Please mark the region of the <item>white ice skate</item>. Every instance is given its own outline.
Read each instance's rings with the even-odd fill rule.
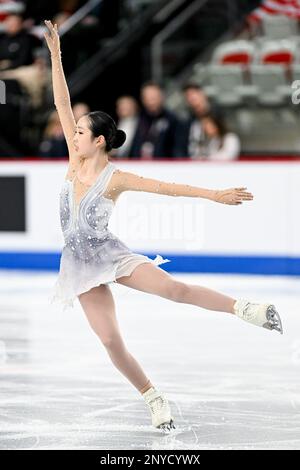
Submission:
[[[171,415],[171,410],[167,398],[160,392],[153,387],[152,387],[144,393],[143,392],[143,396],[147,404],[151,411],[152,425],[166,432],[170,431],[171,429],[175,429],[174,419]]]
[[[270,304],[262,304],[252,303],[244,299],[240,299],[235,302],[234,307],[234,311],[237,316],[244,320],[259,326],[272,330],[274,329],[278,331],[283,335],[282,323],[279,314],[276,310],[274,305]]]

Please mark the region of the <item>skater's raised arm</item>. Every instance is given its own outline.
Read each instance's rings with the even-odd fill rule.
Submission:
[[[140,191],[172,196],[197,197],[208,199],[217,202],[232,205],[242,204],[242,201],[247,200],[252,200],[254,196],[250,193],[245,191],[247,188],[243,187],[226,189],[227,190],[212,190],[184,184],[171,183],[143,177],[129,172],[120,172],[119,179],[120,177],[120,183],[119,188],[121,192],[128,191]]]
[[[52,77],[54,101],[64,133],[64,135],[68,146],[70,161],[75,154],[73,139],[76,128],[76,124],[72,110],[69,92],[64,73],[61,59],[60,40],[56,23],[54,27],[51,22],[46,20],[45,23],[49,31],[44,34],[48,46],[51,54],[52,72]]]

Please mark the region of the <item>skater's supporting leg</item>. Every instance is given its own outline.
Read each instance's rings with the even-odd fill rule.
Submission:
[[[141,394],[143,394],[151,388],[153,387],[153,386],[150,380],[148,380],[147,384],[141,389],[139,390]]]
[[[117,279],[118,282],[132,288],[164,297],[177,302],[192,304],[210,310],[225,312],[234,314],[233,306],[236,300],[230,297],[218,292],[201,286],[188,284],[177,280],[159,267],[149,263],[144,263],[137,266],[133,271],[130,276],[124,276]]]
[[[78,296],[80,303],[93,330],[100,339],[113,363],[124,376],[135,386],[138,391],[145,389],[149,381],[139,364],[127,349],[122,338],[116,316],[115,311],[115,303],[111,292],[109,286],[105,285],[100,285]]]

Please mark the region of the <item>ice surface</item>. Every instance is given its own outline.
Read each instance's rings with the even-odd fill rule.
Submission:
[[[284,335],[254,326],[228,314],[207,311],[195,306],[174,302],[117,284],[111,286],[116,303],[117,314],[125,343],[156,387],[168,396],[177,428],[167,436],[152,427],[149,412],[140,394],[114,366],[100,341],[91,329],[78,301],[74,310],[63,312],[46,303],[50,288],[55,280],[56,274],[28,273],[20,271],[0,271],[0,449],[263,449],[300,449],[300,309],[299,278],[225,275],[193,275],[173,274],[177,279],[213,288],[237,298],[242,296],[253,300],[274,302],[283,320]]]

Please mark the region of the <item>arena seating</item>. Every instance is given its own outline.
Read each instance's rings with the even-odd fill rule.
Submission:
[[[217,46],[212,54],[210,62],[206,67],[206,73],[203,75],[203,68],[198,67],[205,79],[203,85],[208,96],[221,106],[237,106],[254,105],[277,106],[288,105],[291,95],[291,85],[293,81],[300,78],[300,38],[298,34],[298,21],[294,18],[278,15],[266,15],[262,22],[262,30],[264,34],[255,38],[230,40]],[[197,72],[197,66],[193,69]]]
[[[274,39],[283,39],[298,34],[298,22],[296,18],[293,18],[286,15],[265,15],[262,19],[262,31],[265,36]]]

